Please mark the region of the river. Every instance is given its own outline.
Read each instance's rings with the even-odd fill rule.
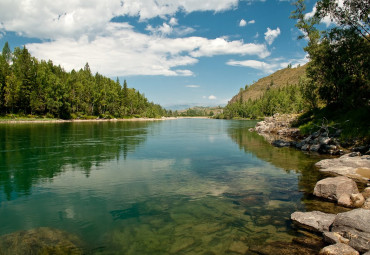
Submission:
[[[311,197],[314,184],[321,176],[312,165],[321,158],[317,155],[311,155],[288,148],[274,148],[261,137],[247,130],[257,122],[253,121],[235,121],[204,119],[179,119],[162,121],[136,122],[36,123],[0,124],[0,235],[8,235],[26,230],[62,231],[64,238],[72,238],[77,246],[86,254],[243,254],[257,246],[277,242],[289,242],[299,234],[291,225],[289,219],[291,213],[298,210],[303,211],[317,209],[319,203]]]

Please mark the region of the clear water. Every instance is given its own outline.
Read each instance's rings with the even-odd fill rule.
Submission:
[[[42,227],[61,230],[72,234],[81,240],[80,245],[86,254],[210,254],[245,253],[251,246],[277,241],[289,241],[298,234],[291,229],[289,218],[291,213],[297,210],[305,210],[310,206],[307,197],[319,175],[312,167],[318,157],[287,148],[280,149],[272,147],[263,138],[247,130],[255,125],[255,121],[230,121],[203,119],[181,119],[149,122],[109,122],[22,124],[0,124],[0,235]]]

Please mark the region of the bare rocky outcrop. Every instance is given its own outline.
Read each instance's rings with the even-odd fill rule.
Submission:
[[[338,158],[332,159],[328,159],[322,160],[315,164],[319,169],[320,171],[336,175],[343,175],[361,182],[369,182],[370,178],[370,155],[365,155],[361,156],[360,154],[355,152],[355,153],[346,154]]]

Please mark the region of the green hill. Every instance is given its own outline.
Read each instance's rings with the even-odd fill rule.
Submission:
[[[250,86],[245,89],[241,91],[230,100],[229,104],[236,102],[240,100],[240,96],[242,96],[243,101],[247,101],[249,99],[253,100],[258,99],[269,89],[275,89],[282,88],[288,85],[294,85],[298,84],[300,77],[304,75],[306,69],[306,65],[302,66],[295,68],[286,68],[278,71],[266,77],[262,78]]]

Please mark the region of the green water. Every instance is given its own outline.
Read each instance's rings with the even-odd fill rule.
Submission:
[[[79,240],[79,246],[85,254],[242,254],[255,245],[279,241],[291,241],[297,234],[291,227],[289,219],[291,213],[297,210],[311,210],[314,206],[308,196],[320,175],[312,167],[320,158],[287,148],[281,149],[272,147],[261,137],[247,130],[256,124],[252,121],[231,121],[199,119],[180,119],[149,122],[114,122],[19,124],[0,124],[0,235],[44,227],[69,233]]]

